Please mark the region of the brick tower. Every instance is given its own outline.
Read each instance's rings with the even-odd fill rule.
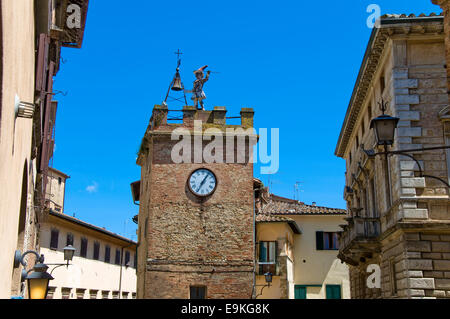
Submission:
[[[203,111],[188,107],[183,108],[183,122],[178,124],[168,123],[168,107],[156,105],[153,110],[153,114],[142,142],[137,161],[141,168],[139,225],[138,272],[138,298],[174,298],[178,299],[199,298],[243,298],[247,299],[252,297],[254,266],[254,212],[253,189],[253,165],[249,158],[249,145],[257,139],[255,134],[245,135],[242,131],[253,127],[253,109],[241,109],[241,125],[226,125],[225,107],[215,107],[213,111]],[[192,148],[192,153],[186,161],[173,161],[172,150],[181,139],[172,140],[172,132],[183,129]],[[224,162],[217,160],[213,162],[197,155],[207,149],[210,142],[223,142],[223,147],[216,147],[212,155],[223,155]],[[241,128],[241,133],[237,132],[220,137],[220,132],[233,131]],[[245,141],[245,153],[238,146],[240,141]],[[227,140],[235,142],[231,148],[226,147]],[[200,152],[194,153],[195,146],[200,144]],[[235,159],[232,164],[229,160],[231,151]]]

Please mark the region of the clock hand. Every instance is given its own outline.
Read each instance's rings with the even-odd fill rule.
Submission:
[[[206,176],[203,180],[199,186],[197,190],[198,193],[199,191],[205,182],[208,177],[208,175],[206,175]]]

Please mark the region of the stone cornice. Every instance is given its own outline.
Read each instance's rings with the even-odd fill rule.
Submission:
[[[353,92],[346,114],[335,151],[335,155],[339,157],[344,157],[350,141],[353,130],[356,124],[362,108],[369,92],[375,75],[379,67],[379,63],[382,58],[389,39],[397,35],[410,36],[414,34],[421,35],[434,35],[443,33],[444,29],[443,20],[443,16],[434,15],[417,17],[412,15],[411,16],[401,15],[387,15],[382,17],[380,28],[374,28],[369,41]]]

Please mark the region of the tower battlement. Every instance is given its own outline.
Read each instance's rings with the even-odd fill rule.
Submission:
[[[195,119],[203,122],[204,125],[208,125],[220,128],[221,127],[235,127],[239,126],[243,128],[252,128],[253,124],[254,112],[253,108],[242,108],[240,113],[241,125],[233,125],[227,124],[227,116],[226,118],[227,110],[225,106],[215,106],[212,111],[205,111],[196,109],[194,106],[186,106],[180,111],[176,111],[182,113],[182,123],[169,123],[168,115],[170,111],[166,105],[155,105],[153,111],[149,126],[150,130],[162,130],[179,127],[193,127]]]

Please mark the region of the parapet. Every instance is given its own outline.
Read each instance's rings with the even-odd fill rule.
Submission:
[[[226,107],[216,105],[212,111],[197,110],[194,106],[185,106],[182,110],[174,111],[169,110],[167,106],[163,105],[155,105],[154,107],[150,125],[151,125],[151,130],[154,130],[171,125],[175,125],[178,127],[192,127],[195,120],[200,120],[205,124],[211,124],[214,126],[229,126],[227,123],[227,119],[232,119],[241,118],[241,127],[246,128],[252,128],[254,123],[254,112],[253,108],[241,108],[240,117],[226,117],[227,112]],[[170,121],[168,115],[173,112],[178,112],[178,117],[180,112],[183,116],[176,119],[183,122],[174,124],[167,122]]]

